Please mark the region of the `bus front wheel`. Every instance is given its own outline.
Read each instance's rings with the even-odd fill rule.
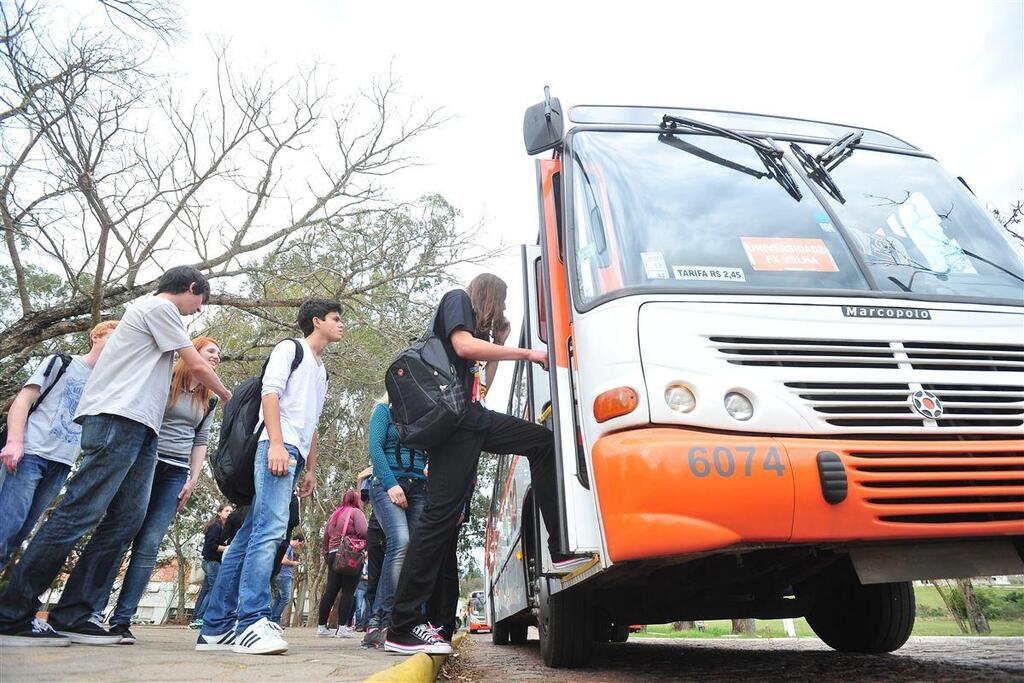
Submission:
[[[538,592],[539,604],[538,627],[540,634],[540,647],[543,660],[547,666],[555,668],[573,668],[585,664],[592,635],[591,628],[593,624],[589,614],[585,593],[579,589],[568,589],[552,595],[549,590],[549,578],[542,576],[538,578]]]
[[[805,618],[817,636],[833,649],[843,652],[872,653],[887,653],[898,649],[909,639],[915,620],[915,598],[911,581],[863,585],[851,567],[847,565],[839,571],[832,571],[819,587],[812,606]]]

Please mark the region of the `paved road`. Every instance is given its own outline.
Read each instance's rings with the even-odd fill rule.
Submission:
[[[851,681],[1024,681],[1024,638],[915,637],[892,656],[838,655],[817,639],[689,639],[631,638],[629,643],[598,645],[589,668],[575,671],[546,669],[542,663],[535,629],[531,629],[531,639],[526,645],[495,647],[487,634],[472,635],[460,656],[462,681],[543,681],[558,682],[693,681],[779,680],[814,681],[836,680]]]
[[[174,626],[141,626],[132,628],[139,641],[134,645],[91,646],[75,645],[65,648],[0,648],[0,683],[48,683],[52,682],[89,683],[112,683],[144,681],[167,683],[203,681],[277,681],[307,683],[338,683],[363,680],[374,673],[399,663],[402,657],[359,648],[359,639],[316,638],[313,628],[288,628],[284,634],[291,647],[286,655],[264,656],[214,652],[202,653],[193,651],[197,632]]]

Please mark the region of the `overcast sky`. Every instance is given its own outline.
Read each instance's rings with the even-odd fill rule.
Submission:
[[[819,119],[886,130],[932,153],[954,174],[964,176],[983,203],[1004,207],[1021,197],[1024,184],[1024,2],[1017,0],[957,2],[784,2],[521,2],[501,5],[477,2],[345,2],[341,1],[183,0],[188,35],[185,44],[174,48],[183,73],[194,75],[210,70],[207,37],[230,38],[234,55],[252,64],[268,64],[283,75],[317,60],[329,66],[339,78],[338,87],[354,91],[393,65],[405,93],[456,117],[415,149],[430,165],[395,178],[396,191],[410,198],[425,192],[440,192],[463,212],[467,225],[486,219],[487,231],[514,244],[535,241],[537,228],[534,164],[522,148],[522,110],[540,99],[546,83],[566,106],[584,103],[648,104],[727,109]],[[510,281],[510,312],[517,311],[517,252],[495,263],[492,269]]]

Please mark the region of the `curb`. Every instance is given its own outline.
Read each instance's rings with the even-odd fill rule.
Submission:
[[[408,657],[403,661],[389,668],[374,674],[366,679],[364,683],[434,683],[442,666],[449,655],[429,655],[422,652]],[[458,647],[467,636],[464,631],[455,635],[452,642],[453,650]]]

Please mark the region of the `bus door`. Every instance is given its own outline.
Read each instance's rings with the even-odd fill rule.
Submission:
[[[555,434],[557,451],[556,473],[559,479],[559,507],[564,533],[559,545],[564,552],[583,553],[600,553],[601,537],[596,498],[579,425],[576,384],[576,355],[573,348],[572,315],[568,294],[566,270],[559,232],[563,227],[560,220],[560,159],[538,160],[541,246],[524,249],[524,289],[531,298],[527,303],[531,323],[537,325],[536,339],[530,339],[535,348],[549,349],[549,373],[537,368],[530,378],[540,380],[539,371],[548,382],[548,394],[537,392],[536,397],[552,397],[550,417],[538,412]],[[541,529],[544,570],[551,568],[543,524]],[[534,389],[542,382],[533,381]]]

